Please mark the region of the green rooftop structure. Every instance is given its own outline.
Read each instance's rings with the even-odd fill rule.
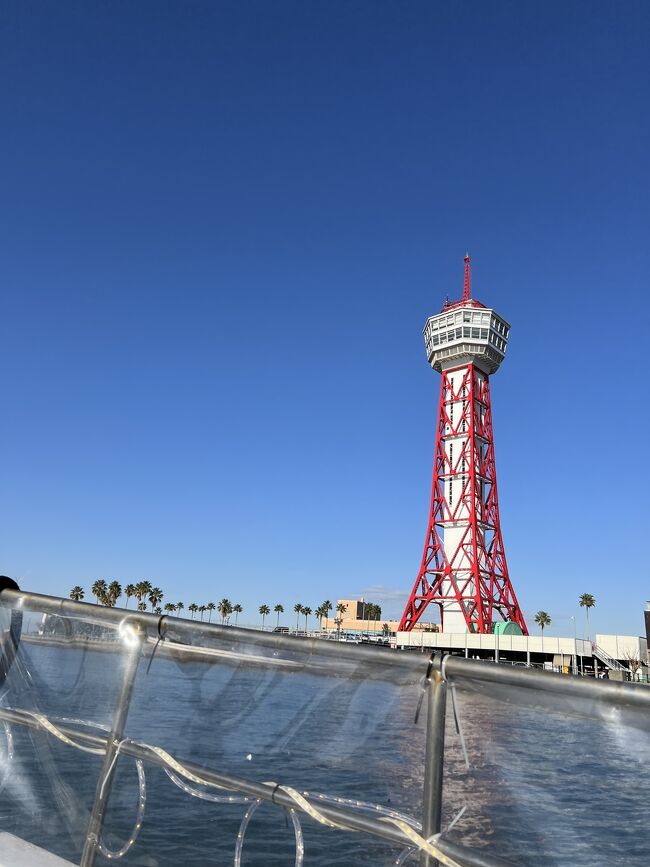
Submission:
[[[517,623],[509,621],[500,621],[493,624],[493,633],[499,635],[523,635],[523,632],[521,628]]]

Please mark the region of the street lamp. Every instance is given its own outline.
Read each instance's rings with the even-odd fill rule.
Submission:
[[[576,621],[575,616],[571,615],[571,619],[574,625],[574,657],[573,674],[577,675],[578,671],[577,656],[577,640]]]

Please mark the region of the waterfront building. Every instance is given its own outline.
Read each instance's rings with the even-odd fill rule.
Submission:
[[[465,630],[460,633],[416,631],[397,631],[393,644],[400,650],[428,653],[436,651],[477,659],[500,663],[541,667],[567,673],[601,676],[605,671],[611,680],[630,680],[648,682],[648,643],[645,637],[630,635],[596,634],[594,641],[582,638],[544,635],[538,636],[511,634],[500,631],[487,634],[473,634]]]
[[[369,616],[370,610],[370,604],[362,597],[356,599],[338,599],[331,617],[324,618],[321,625],[323,630],[341,632],[345,634],[360,634],[393,635],[399,627],[399,621],[382,618],[374,619]],[[418,624],[418,630],[427,630],[436,631],[438,628],[437,624],[422,622]],[[339,612],[339,606],[343,609]]]

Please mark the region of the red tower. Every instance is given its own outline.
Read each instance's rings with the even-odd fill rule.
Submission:
[[[431,602],[439,605],[443,632],[491,633],[497,619],[516,624],[512,631],[528,632],[509,577],[500,525],[489,381],[489,376],[497,370],[505,354],[510,325],[494,311],[471,297],[470,260],[466,254],[463,298],[456,302],[446,301],[440,314],[429,318],[423,331],[429,364],[442,374],[429,521],[421,566],[399,626],[399,630],[411,630]]]

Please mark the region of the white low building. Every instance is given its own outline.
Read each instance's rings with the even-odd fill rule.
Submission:
[[[630,660],[637,660],[645,664],[647,657],[647,643],[645,637],[597,634],[594,641],[571,637],[487,634],[420,632],[396,632],[395,645],[399,648],[426,651],[440,650],[471,658],[491,659],[495,661],[537,664],[549,663],[555,667],[589,667],[598,671],[604,668],[621,671],[631,669]]]
[[[627,665],[629,661],[638,661],[645,664],[647,657],[647,641],[644,637],[625,635],[596,634],[595,644],[611,657]]]

